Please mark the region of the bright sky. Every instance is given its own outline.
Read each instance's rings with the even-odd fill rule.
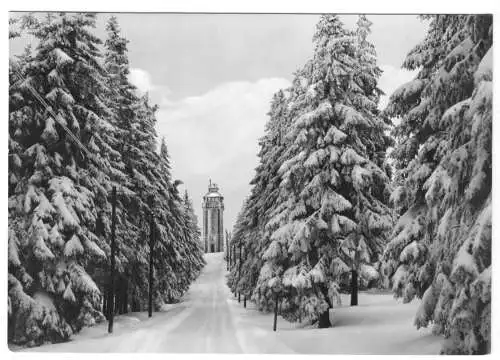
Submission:
[[[258,139],[263,135],[271,98],[274,92],[289,85],[295,71],[312,55],[312,37],[319,15],[185,14],[117,14],[124,35],[129,41],[129,56],[132,69],[131,80],[140,90],[149,92],[153,100],[159,104],[157,132],[161,136],[165,136],[170,153],[174,177],[183,181],[193,200],[200,223],[201,221],[201,200],[207,190],[209,178],[218,183],[225,198],[224,226],[230,231],[244,199],[250,192],[249,182],[257,165]],[[414,15],[369,15],[369,19],[373,22],[371,38],[377,49],[380,67],[385,71],[378,85],[389,94],[399,85],[411,79],[412,74],[399,69],[407,52],[424,37],[426,26]],[[104,23],[110,14],[99,14],[97,34],[104,39]],[[353,26],[357,17],[353,15],[342,15],[346,26]],[[11,53],[19,51],[20,44],[12,44]]]

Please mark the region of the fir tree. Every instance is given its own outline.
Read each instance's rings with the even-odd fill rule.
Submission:
[[[365,285],[378,278],[378,271],[373,267],[382,251],[387,229],[392,226],[391,210],[387,207],[389,178],[384,170],[385,151],[392,141],[384,134],[389,121],[380,115],[377,109],[379,97],[382,93],[376,86],[381,70],[377,67],[374,47],[365,39],[369,33],[370,22],[364,16],[360,17],[356,32],[345,30],[336,16],[324,16],[318,25],[314,40],[316,45],[313,59],[297,72],[292,87],[285,92],[281,91],[274,96],[265,136],[261,141],[261,162],[252,181],[254,187],[239,216],[234,231],[233,244],[241,244],[245,254],[242,275],[237,276],[238,260],[228,280],[234,291],[253,291],[253,298],[262,310],[270,311],[277,300],[281,302],[281,315],[291,321],[306,319],[319,322],[320,327],[329,326],[328,311],[338,293],[338,283],[350,273],[360,272]]]
[[[32,17],[22,18],[22,29],[32,33],[40,43],[33,52],[28,46],[25,53],[11,61],[9,68],[10,91],[9,104],[9,341],[31,345],[64,340],[83,327],[104,319],[102,312],[127,312],[130,297],[132,310],[138,311],[146,306],[148,294],[147,284],[149,263],[148,228],[150,216],[154,217],[154,278],[156,306],[160,307],[164,301],[176,301],[187,289],[204,265],[199,240],[199,232],[192,208],[179,195],[177,187],[181,181],[172,181],[169,156],[163,140],[158,154],[155,127],[157,106],[151,104],[147,95],[139,97],[128,79],[127,41],[121,36],[117,20],[112,18],[105,27],[108,33],[103,62],[99,48],[101,41],[92,34],[96,16],[88,14],[49,14],[43,21],[34,21]],[[111,298],[103,296],[108,284],[109,238],[111,223],[111,205],[108,198],[114,185],[119,191],[117,206],[117,278],[115,282],[115,308],[109,308]],[[33,90],[50,104],[51,109],[45,108],[33,94]]]
[[[109,91],[106,97],[106,103],[113,111],[111,121],[114,126],[114,133],[108,131],[106,135],[116,152],[111,154],[110,162],[125,176],[115,176],[118,192],[116,210],[117,215],[116,238],[118,250],[116,256],[118,277],[114,311],[122,313],[127,311],[129,295],[137,297],[137,285],[135,281],[130,282],[126,280],[139,276],[140,272],[133,274],[132,269],[137,267],[139,262],[142,267],[146,266],[146,253],[138,253],[137,248],[143,246],[139,239],[145,237],[144,226],[147,222],[146,218],[149,213],[145,209],[151,193],[142,188],[143,192],[137,190],[136,184],[133,180],[134,173],[130,165],[133,155],[139,153],[133,138],[134,130],[140,120],[138,114],[141,103],[135,88],[128,80],[129,68],[127,41],[121,34],[116,17],[110,17],[105,27],[107,34],[104,51],[104,65],[107,75],[107,83]],[[107,271],[107,264],[99,264],[96,269],[96,277],[100,273]],[[109,225],[110,213],[101,215],[104,225]],[[109,279],[105,276],[101,281],[102,285],[108,286]],[[141,286],[146,282],[140,281]],[[110,234],[105,230],[103,234]],[[111,309],[106,309],[108,313]]]
[[[359,267],[359,254],[367,253],[374,256],[379,252],[384,232],[391,224],[390,212],[385,203],[387,192],[388,177],[372,158],[373,153],[383,152],[389,143],[384,134],[385,124],[376,111],[379,92],[375,84],[380,73],[365,53],[363,46],[358,46],[355,34],[345,29],[337,17],[329,15],[321,18],[314,36],[315,48],[314,57],[308,65],[301,81],[306,93],[292,105],[300,110],[287,134],[291,142],[288,153],[288,157],[279,170],[283,180],[281,184],[286,193],[287,202],[283,212],[277,215],[282,219],[279,228],[272,234],[276,242],[283,243],[289,254],[289,263],[283,275],[283,283],[288,292],[288,303],[301,303],[306,317],[312,320],[319,319],[319,327],[329,326],[328,309],[333,306],[332,299],[338,295],[338,278],[346,269]],[[353,260],[349,252],[352,248],[355,252]],[[302,300],[293,300],[300,295]]]
[[[446,335],[442,353],[487,353],[490,347],[491,281],[491,203],[492,49],[492,17],[488,15],[435,15],[423,17],[430,21],[427,37],[409,53],[403,65],[406,69],[420,69],[415,79],[396,90],[392,95],[386,111],[390,116],[401,117],[401,122],[394,131],[397,142],[393,155],[397,169],[396,178],[399,187],[391,197],[402,215],[393,232],[393,237],[386,250],[387,272],[393,282],[393,291],[407,302],[415,297],[424,298],[415,318],[415,326],[420,327],[433,323],[433,332]]]
[[[103,169],[107,165],[105,138],[100,136],[104,129],[113,129],[108,121],[110,113],[101,96],[106,91],[104,72],[98,61],[100,41],[89,31],[95,24],[95,16],[87,14],[68,15],[62,14],[41,22],[31,32],[40,41],[34,53],[26,57],[16,70],[22,74],[24,81],[18,78],[11,82],[9,131],[18,151],[22,166],[16,183],[9,197],[10,224],[14,224],[12,233],[19,239],[19,235],[26,234],[18,243],[23,255],[23,267],[16,269],[9,283],[9,294],[12,307],[13,341],[35,344],[50,338],[54,341],[67,339],[71,333],[102,318],[99,308],[100,290],[84,269],[89,260],[105,256],[102,242],[96,234],[97,208],[106,208],[110,177]],[[91,151],[83,155],[78,145],[73,142],[62,127],[32,95],[30,86],[50,103],[59,120]]]
[[[351,282],[350,286],[351,294],[351,305],[358,305],[357,290],[359,286],[366,288],[379,280],[378,264],[386,242],[387,230],[391,228],[392,222],[390,211],[387,207],[388,199],[388,189],[380,181],[388,183],[388,178],[383,173],[379,173],[380,178],[371,178],[377,185],[365,183],[365,186],[370,186],[372,190],[368,197],[363,194],[363,190],[359,189],[359,184],[354,186],[361,201],[357,202],[357,210],[358,227],[342,245],[342,256],[344,269],[350,268]],[[387,147],[392,144],[392,140],[381,132],[385,127],[382,121],[389,125],[391,121],[380,116],[374,105],[378,104],[382,92],[377,86],[378,79],[382,72],[376,63],[376,54],[375,47],[366,39],[371,31],[370,27],[372,23],[364,15],[360,15],[356,25],[356,55],[360,71],[355,75],[355,80],[362,90],[355,98],[353,102],[360,112],[368,113],[370,117],[378,116],[379,124],[374,124],[378,131],[377,138],[366,138],[361,141],[369,146],[365,155],[382,170],[386,168],[385,160]],[[353,171],[353,181],[359,173]],[[358,276],[362,283],[358,285]]]
[[[239,270],[239,255],[232,259],[233,266],[229,281],[230,286],[234,292],[241,291],[246,296],[251,296],[261,310],[270,311],[274,306],[276,295],[280,295],[280,273],[267,271],[274,266],[269,263],[272,259],[262,258],[269,245],[271,232],[266,226],[275,207],[278,203],[280,178],[278,172],[282,157],[286,149],[284,136],[287,120],[288,94],[281,90],[274,95],[269,114],[270,119],[266,127],[266,134],[260,141],[261,149],[259,155],[261,159],[254,178],[251,182],[253,186],[251,194],[243,206],[234,229],[230,247],[236,246],[238,251],[241,243],[244,262],[241,267],[241,276],[238,276]],[[270,282],[271,277],[276,279]]]

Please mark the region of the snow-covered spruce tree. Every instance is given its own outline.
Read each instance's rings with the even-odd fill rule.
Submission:
[[[258,255],[261,260],[259,275],[254,291],[253,297],[261,310],[268,311],[273,309],[276,301],[282,302],[283,294],[283,283],[282,279],[284,270],[288,261],[288,253],[285,244],[277,242],[271,235],[276,231],[280,224],[282,212],[286,207],[287,195],[280,186],[282,180],[279,171],[280,166],[288,157],[290,141],[285,136],[290,126],[291,120],[298,110],[292,106],[293,102],[305,94],[305,89],[300,86],[300,74],[305,70],[299,68],[293,81],[292,87],[284,91],[280,90],[274,95],[269,114],[270,118],[266,128],[266,134],[261,141],[261,163],[253,180],[254,186],[253,190],[258,196],[258,206],[254,213],[258,215],[259,247]],[[280,312],[283,317],[290,319],[290,315],[297,317],[291,306],[287,306],[284,313],[282,306]]]
[[[255,226],[256,217],[250,212],[254,209],[251,204],[252,199],[248,199],[241,213],[234,229],[234,235],[232,238],[232,243],[236,248],[235,264],[233,277],[234,283],[233,291],[239,293],[248,299],[250,299],[256,283],[262,261],[258,253],[259,248],[258,235],[259,228]],[[238,253],[241,251],[241,259]]]
[[[245,199],[244,203],[237,216],[235,224],[233,230],[234,236],[233,236],[229,245],[232,252],[233,261],[232,266],[229,273],[227,277],[227,284],[233,294],[237,294],[238,292],[242,290],[239,284],[240,280],[240,272],[246,269],[241,269],[239,256],[240,246],[243,246],[243,239],[241,238],[242,234],[241,234],[245,228],[244,224],[245,220],[245,213],[247,210],[247,199]]]
[[[187,190],[185,190],[183,201],[184,209],[185,213],[188,217],[187,221],[189,221],[189,228],[193,233],[191,237],[198,240],[199,245],[201,246],[201,231],[198,226],[198,219],[195,213],[193,203],[189,195]]]
[[[155,220],[154,262],[155,307],[159,308],[163,303],[177,300],[187,289],[203,265],[201,251],[190,244],[197,241],[192,232],[188,232],[189,225],[184,215],[183,203],[176,187],[181,181],[172,181],[169,156],[165,142],[161,144],[160,153],[157,152],[157,136],[155,130],[157,107],[150,104],[148,96],[144,95],[132,101],[133,111],[131,115],[128,135],[129,141],[123,154],[126,170],[130,177],[131,188],[135,194],[131,199],[131,204],[135,204],[129,212],[129,222],[137,228],[135,247],[125,260],[129,262],[127,276],[130,280],[130,293],[132,309],[136,311],[147,308],[148,290],[150,217],[152,212]]]
[[[186,189],[183,200],[184,218],[186,226],[186,237],[188,240],[186,244],[188,249],[187,252],[191,258],[190,262],[191,268],[191,281],[195,279],[199,274],[205,263],[203,256],[204,253],[201,241],[201,231],[198,225],[198,219],[195,213],[192,201]]]
[[[24,99],[21,94],[13,90],[13,86],[11,84],[9,96],[9,182],[8,193],[9,197],[8,264],[8,284],[9,288],[8,299],[8,337],[9,341],[18,337],[29,317],[31,322],[37,322],[30,314],[36,309],[38,310],[42,307],[37,304],[36,300],[25,291],[24,287],[32,283],[33,279],[27,272],[23,252],[21,251],[27,237],[23,208],[16,208],[18,185],[23,179],[24,174],[22,158],[26,148],[17,138],[21,134],[21,130],[11,128],[11,123],[27,121],[25,112],[15,110]],[[15,83],[17,79],[15,71],[24,67],[31,57],[31,47],[26,47],[25,52],[15,60],[10,59],[9,68],[9,84]],[[60,332],[61,328],[67,324],[58,325],[56,320],[53,329],[56,334]],[[12,37],[18,36],[19,32],[11,29]],[[53,311],[51,315],[58,316],[57,312]]]
[[[282,180],[278,171],[281,164],[287,159],[289,142],[285,135],[292,119],[298,110],[292,107],[293,101],[305,95],[305,91],[300,82],[301,74],[305,69],[299,69],[296,74],[292,87],[284,91],[280,90],[274,95],[269,114],[270,118],[266,126],[266,134],[260,141],[261,150],[259,154],[260,162],[254,178],[251,182],[253,186],[251,194],[242,210],[241,220],[237,222],[234,231],[234,240],[242,241],[245,252],[245,264],[241,267],[244,269],[239,286],[245,292],[253,289],[252,299],[256,302],[260,310],[267,311],[273,311],[275,303],[283,297],[282,275],[288,258],[287,249],[276,243],[270,246],[272,242],[271,235],[279,226],[280,216],[286,207],[286,195],[279,186]],[[298,304],[295,309],[289,305],[281,314],[287,318],[297,320]],[[300,311],[298,315],[299,321],[301,317]]]
[[[283,185],[280,170],[281,165],[290,158],[292,141],[286,135],[290,128],[292,120],[303,112],[301,108],[294,105],[303,101],[308,90],[303,80],[310,71],[311,61],[304,66],[296,72],[292,87],[285,93],[281,91],[276,94],[271,105],[270,119],[267,125],[266,135],[261,142],[261,158],[262,165],[258,168],[255,178],[255,192],[259,195],[259,187],[266,188],[266,196],[261,199],[262,206],[261,213],[267,214],[262,220],[261,228],[262,234],[260,241],[260,255],[263,261],[254,293],[254,298],[261,310],[268,311],[273,309],[277,300],[282,303],[280,314],[289,321],[303,320],[304,313],[302,289],[298,290],[295,297],[290,297],[290,288],[285,289],[283,285],[283,278],[284,272],[289,266],[289,258],[287,242],[277,238],[281,224],[287,220],[289,193]]]
[[[230,278],[230,286],[234,292],[238,292],[249,298],[252,297],[259,277],[263,262],[262,255],[267,239],[264,233],[266,215],[273,197],[272,193],[273,189],[272,184],[267,183],[269,176],[268,172],[271,165],[268,161],[267,154],[268,149],[264,150],[264,143],[269,144],[266,139],[267,135],[261,140],[261,162],[256,170],[255,178],[250,182],[253,186],[250,196],[246,200],[241,210],[234,228],[231,243],[237,250],[232,276]],[[274,103],[281,93],[281,91],[275,95]],[[255,293],[254,300],[258,301],[258,293]],[[241,266],[239,253],[241,248]],[[277,163],[273,166],[277,167]]]
[[[345,269],[350,268],[350,271],[340,276],[341,281],[350,275],[351,305],[358,305],[357,292],[359,286],[365,288],[378,283],[381,277],[379,273],[380,259],[387,239],[388,231],[392,226],[392,219],[386,205],[388,202],[387,193],[377,193],[374,197],[377,201],[362,201],[357,208],[358,227],[357,231],[352,233],[349,239],[342,244],[342,254],[341,259],[345,262],[341,266]],[[371,31],[371,23],[364,15],[360,15],[356,24],[356,54],[360,70],[358,79],[364,86],[364,93],[369,101],[368,108],[374,115],[381,116],[373,106],[378,103],[382,91],[377,88],[377,82],[382,72],[377,63],[375,46],[366,40]],[[387,148],[393,141],[387,137],[381,135],[379,130],[379,135],[384,140],[379,142],[372,140],[367,154],[370,160],[389,174],[388,166],[385,161]],[[364,214],[364,204],[368,204],[373,207],[374,214],[382,215],[382,218],[372,214]],[[386,191],[385,186],[381,186],[378,190]],[[383,119],[388,126],[390,122],[387,118]],[[361,101],[366,101],[360,96]],[[358,284],[358,277],[361,282]]]
[[[240,294],[248,299],[251,299],[259,273],[262,262],[259,252],[259,239],[255,237],[259,229],[256,223],[257,219],[252,212],[255,208],[255,197],[250,196],[249,198],[245,199],[244,203],[238,215],[231,237],[231,241],[229,245],[232,252],[232,267],[228,279],[228,285],[233,293]]]
[[[393,154],[397,168],[397,180],[400,186],[393,194],[392,199],[402,215],[385,252],[388,273],[392,278],[394,295],[403,297],[405,302],[411,301],[415,296],[424,298],[415,318],[417,328],[432,323],[434,332],[445,336],[442,353],[485,354],[490,350],[491,282],[491,178],[492,76],[492,15],[438,15],[423,17],[430,21],[427,37],[409,53],[403,65],[407,69],[420,69],[416,78],[395,91],[386,110],[389,115],[401,118],[401,123],[393,130],[398,142]]]
[[[260,141],[261,149],[259,153],[260,163],[256,170],[255,178],[250,182],[253,186],[249,197],[242,208],[233,231],[231,243],[239,248],[240,242],[243,251],[242,258],[241,275],[238,283],[239,255],[233,261],[233,270],[229,279],[229,284],[233,291],[241,291],[244,295],[253,299],[261,310],[268,311],[272,310],[280,290],[279,285],[280,271],[274,272],[268,270],[274,268],[263,256],[270,242],[270,230],[265,227],[278,200],[280,179],[278,172],[281,161],[280,157],[285,151],[283,134],[286,128],[287,116],[288,96],[285,91],[281,90],[274,95],[269,114],[270,118],[266,126],[266,134]],[[276,279],[270,282],[272,278]]]
[[[160,153],[156,163],[158,167],[153,171],[157,171],[155,185],[157,194],[155,198],[153,209],[156,226],[156,235],[154,249],[155,288],[157,292],[156,301],[157,306],[164,302],[169,302],[180,297],[182,293],[182,288],[183,284],[178,277],[179,275],[178,270],[183,266],[183,262],[188,263],[184,249],[183,243],[185,239],[183,231],[184,227],[180,201],[176,189],[172,189],[173,185],[171,179],[170,162],[164,139],[162,139]]]
[[[113,311],[121,313],[127,312],[128,304],[126,272],[128,265],[136,255],[137,240],[138,236],[136,223],[130,221],[130,209],[134,209],[133,205],[135,196],[131,189],[130,175],[127,171],[124,161],[126,153],[124,144],[128,144],[131,120],[134,116],[135,103],[138,99],[133,92],[134,88],[128,81],[127,77],[129,70],[127,54],[126,40],[120,36],[120,31],[116,19],[112,17],[106,24],[107,37],[104,44],[103,67],[106,73],[106,92],[103,97],[103,101],[111,111],[109,122],[113,125],[101,135],[105,140],[106,155],[109,165],[111,185],[117,187],[116,220],[116,234],[115,239],[117,254],[115,254],[117,274],[116,273],[114,307]],[[108,316],[110,298],[109,285],[110,281],[109,274],[111,215],[111,206],[106,206],[98,215],[98,234],[106,244],[103,249],[106,254],[106,259],[89,264],[88,271],[102,292],[106,295],[103,301],[103,312]]]
[[[158,256],[165,259],[165,265],[171,270],[158,273],[164,276],[166,281],[163,294],[162,295],[165,299],[170,301],[179,299],[187,290],[191,282],[196,278],[204,264],[203,253],[199,239],[199,230],[196,223],[193,223],[194,210],[185,207],[185,202],[186,198],[181,198],[177,186],[182,183],[177,180],[173,182],[170,178],[170,164],[166,143],[162,141],[160,156],[160,171],[162,175],[168,174],[165,180],[168,184],[166,191],[165,203],[162,208],[168,210],[163,213],[163,232],[167,240],[164,245],[164,253],[158,252]],[[187,197],[188,207],[191,201]]]
[[[38,48],[10,61],[9,152],[9,341],[33,345],[45,341],[58,341],[66,339],[82,327],[104,318],[100,312],[102,293],[107,284],[107,265],[109,253],[110,212],[109,195],[113,185],[117,185],[119,192],[117,207],[117,275],[115,293],[115,312],[126,312],[130,297],[133,311],[145,308],[147,295],[149,215],[153,209],[156,226],[155,283],[157,306],[169,295],[181,296],[204,264],[196,232],[185,216],[184,204],[171,178],[168,154],[164,143],[157,154],[157,137],[154,129],[156,107],[151,105],[147,96],[138,96],[135,89],[128,81],[128,64],[125,39],[120,36],[117,22],[112,18],[107,26],[108,36],[105,46],[104,66],[100,65],[99,40],[90,33],[95,21],[92,15],[50,15],[41,22],[22,20],[39,41]],[[82,153],[44,107],[31,95],[28,84],[44,97],[70,130],[90,150],[90,154]],[[17,72],[21,72],[26,81],[18,81]],[[109,305],[109,299],[104,299],[104,306]]]
[[[117,257],[118,280],[116,289],[115,312],[125,312],[130,300],[132,311],[138,311],[146,307],[148,295],[149,243],[149,228],[151,212],[155,206],[161,206],[161,201],[156,203],[161,187],[165,196],[168,185],[156,167],[160,160],[157,150],[157,136],[154,128],[156,121],[155,116],[156,106],[151,105],[147,94],[141,96],[129,80],[130,67],[128,57],[127,40],[123,37],[116,17],[111,17],[106,24],[107,38],[105,42],[105,63],[109,92],[106,100],[109,107],[113,109],[113,123],[120,135],[120,152],[122,160],[121,166],[126,175],[126,179],[120,183],[117,205],[117,225],[116,232],[119,239]],[[106,276],[102,284],[106,285],[108,281]],[[170,177],[169,171],[165,176]]]
[[[99,63],[99,40],[90,31],[95,25],[95,16],[88,14],[60,15],[47,17],[30,31],[39,41],[37,48],[21,62],[13,65],[26,80],[11,77],[9,127],[11,138],[18,146],[15,160],[20,170],[15,183],[11,183],[9,198],[9,227],[18,251],[20,266],[9,276],[9,295],[11,308],[9,341],[20,343],[37,344],[47,340],[58,341],[66,339],[74,332],[103,318],[100,309],[100,291],[85,269],[89,261],[105,256],[101,239],[96,234],[98,211],[108,208],[107,195],[110,188],[112,166],[109,162],[107,138],[101,134],[114,129],[108,120],[111,114],[102,97],[106,93],[104,72]],[[51,115],[30,93],[30,86],[49,102],[53,110],[69,130],[90,150],[90,154],[83,153]]]
[[[131,292],[133,309],[138,311],[147,308],[149,261],[150,217],[152,213],[155,221],[155,242],[154,281],[158,285],[158,276],[163,276],[166,272],[173,273],[164,257],[158,256],[158,252],[164,252],[164,243],[171,240],[165,229],[165,212],[170,209],[164,207],[168,200],[168,178],[171,174],[160,172],[161,159],[157,151],[157,135],[155,130],[157,106],[150,104],[149,96],[146,94],[139,97],[135,116],[132,121],[129,137],[130,138],[124,158],[131,179],[132,189],[136,195],[134,202],[136,206],[130,213],[130,222],[135,223],[143,235],[138,237],[137,243],[139,250],[136,255],[136,260],[132,263],[130,276],[132,287]],[[158,299],[157,293],[154,299]]]
[[[177,301],[187,290],[192,281],[196,278],[204,264],[199,239],[199,230],[196,223],[192,222],[194,214],[185,208],[184,199],[180,196],[177,186],[181,184],[180,180],[171,181],[170,160],[166,144],[162,138],[159,154],[152,154],[158,158],[152,163],[157,164],[150,171],[153,176],[155,193],[153,207],[155,222],[156,239],[154,246],[154,276],[156,295],[156,307],[160,306],[165,302]],[[154,108],[151,117],[152,124],[156,122],[154,118]]]
[[[204,264],[199,243],[199,231],[196,223],[191,222],[191,215],[186,216],[183,200],[178,193],[177,187],[181,182],[172,180],[169,155],[165,141],[162,138],[159,154],[157,150],[157,135],[155,130],[157,106],[151,105],[147,94],[139,97],[135,88],[128,82],[129,68],[126,45],[128,41],[122,37],[116,19],[111,18],[107,25],[108,34],[107,47],[108,71],[115,75],[112,79],[114,91],[112,95],[115,109],[117,125],[122,131],[125,140],[122,149],[122,156],[126,172],[129,178],[128,184],[134,195],[125,194],[120,199],[127,210],[127,218],[123,228],[123,236],[128,242],[122,249],[123,262],[128,264],[124,274],[130,281],[130,293],[133,309],[138,310],[145,306],[148,292],[147,283],[149,264],[149,220],[152,212],[155,220],[154,272],[156,308],[164,302],[177,300],[188,289],[189,285],[196,277]]]
[[[169,155],[163,138],[158,155],[157,150],[157,136],[154,128],[156,123],[155,113],[158,108],[150,104],[147,94],[142,97],[138,95],[137,90],[129,81],[129,64],[127,54],[127,40],[121,36],[116,18],[111,17],[106,26],[108,37],[106,44],[106,68],[109,74],[110,89],[110,105],[115,111],[115,123],[122,133],[121,150],[125,171],[128,177],[118,201],[126,210],[126,219],[118,223],[117,232],[122,239],[118,260],[120,282],[116,301],[119,312],[122,305],[126,310],[129,294],[132,299],[132,306],[135,311],[144,307],[148,296],[147,280],[149,265],[149,225],[152,211],[155,219],[154,272],[157,307],[161,306],[162,302],[179,298],[192,280],[190,253],[182,250],[191,239],[183,237],[182,202],[172,181]],[[187,275],[184,282],[178,282],[185,269]],[[134,192],[127,192],[127,186]]]
[[[360,262],[360,254],[367,253],[375,259],[385,230],[391,226],[391,213],[386,205],[388,176],[377,164],[390,142],[384,132],[386,125],[378,113],[377,103],[380,92],[376,86],[379,71],[373,64],[366,49],[360,44],[355,33],[344,29],[337,16],[327,15],[321,17],[314,36],[315,49],[313,58],[300,80],[307,89],[305,96],[292,104],[301,110],[295,118],[286,136],[290,141],[288,157],[279,170],[283,180],[281,185],[286,193],[286,207],[281,215],[280,227],[272,234],[273,244],[283,244],[289,253],[289,263],[283,275],[283,284],[287,293],[283,311],[291,304],[300,304],[306,318],[319,321],[320,328],[330,326],[328,311],[332,306],[332,298],[338,295],[338,278],[347,268],[356,267]],[[348,251],[354,249],[354,261]]]

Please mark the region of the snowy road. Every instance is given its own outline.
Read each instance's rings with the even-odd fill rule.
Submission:
[[[349,308],[347,296],[343,301],[344,305],[334,310],[334,327],[329,329],[311,329],[305,324],[291,324],[278,317],[278,332],[272,332],[272,314],[260,313],[250,301],[246,309],[238,303],[225,284],[226,266],[222,253],[205,255],[207,264],[199,278],[192,285],[181,303],[167,306],[166,311],[156,312],[150,320],[146,312],[121,315],[116,318],[114,334],[106,334],[107,323],[85,329],[70,342],[43,346],[25,350],[37,352],[130,352],[211,353],[254,353],[359,354],[438,354],[441,338],[431,334],[430,329],[415,330],[413,319],[418,303],[403,304],[393,298],[391,294],[373,294],[360,292],[360,306]]]
[[[211,254],[206,257],[207,265],[198,279],[191,287],[186,300],[188,307],[180,314],[183,322],[176,322],[175,326],[170,326],[160,327],[156,336],[163,338],[157,343],[156,351],[205,353],[206,352],[233,353],[242,351],[235,335],[235,327],[232,321],[229,306],[227,300],[229,292],[225,284],[225,264],[222,260],[222,253],[218,254]],[[150,351],[150,349],[141,349],[145,351]]]
[[[235,302],[225,283],[226,265],[222,253],[206,255],[207,264],[198,279],[191,286],[182,303],[176,305],[166,312],[154,313],[152,319],[145,319],[134,326],[123,329],[118,328],[113,335],[103,334],[104,326],[99,333],[96,329],[89,329],[92,335],[78,334],[74,340],[67,343],[41,346],[26,351],[61,352],[144,352],[207,353],[276,352],[291,352],[279,343],[272,332],[246,325],[244,329],[237,329],[230,304]]]

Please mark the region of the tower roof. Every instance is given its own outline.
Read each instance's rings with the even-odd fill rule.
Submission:
[[[209,180],[208,193],[204,196],[207,197],[224,197],[220,194],[218,185],[216,183],[212,183],[211,179]]]

